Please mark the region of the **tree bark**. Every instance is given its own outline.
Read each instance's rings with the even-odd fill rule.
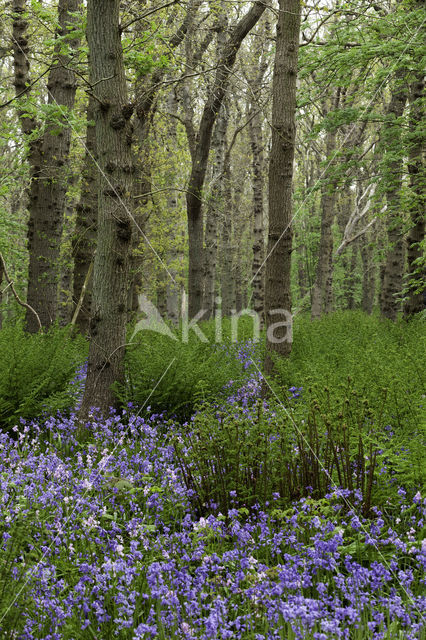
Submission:
[[[312,294],[311,319],[318,319],[322,314],[331,312],[333,303],[332,292],[333,266],[333,242],[332,227],[335,215],[336,197],[336,185],[333,179],[324,178],[321,193],[321,220],[320,241],[318,253],[318,259],[316,271],[316,276]],[[335,127],[326,132],[326,158],[327,166],[326,171],[333,170],[333,156],[335,152],[337,135]],[[337,108],[339,100],[339,92],[337,92],[334,98],[334,109]]]
[[[376,281],[376,269],[373,258],[373,249],[371,245],[371,233],[369,232],[360,236],[360,251],[363,268],[362,269],[362,296],[361,307],[364,312],[371,314],[374,306]]]
[[[142,271],[144,256],[141,246],[142,231],[145,232],[146,221],[145,208],[150,197],[151,185],[150,153],[148,141],[150,129],[156,98],[163,79],[167,72],[167,65],[156,67],[150,77],[138,77],[135,84],[135,96],[136,100],[135,137],[138,142],[140,156],[135,158],[135,195],[147,194],[142,198],[138,198],[138,206],[132,222],[132,246],[130,258],[130,270],[131,276],[128,295],[128,318],[132,318],[138,310],[138,295],[142,287]],[[165,57],[171,57],[174,50],[182,43],[191,27],[195,16],[203,0],[189,0],[185,17],[173,36],[168,41],[168,52]],[[141,23],[137,23],[136,31],[141,29]]]
[[[227,270],[228,266],[222,268],[222,281],[221,285],[222,305],[222,311],[223,315],[229,315],[235,309],[237,313],[244,308],[245,286],[243,244],[241,240],[246,223],[244,219],[244,214],[242,204],[241,205],[243,190],[243,178],[239,175],[234,175],[234,185],[232,190],[229,184],[229,200],[232,204],[232,217],[231,222],[227,221],[228,229],[225,229],[225,239],[232,233],[229,248],[232,252],[232,272],[227,275]],[[227,260],[223,251],[222,264]]]
[[[343,268],[343,293],[345,301],[345,305],[347,309],[352,310],[355,308],[355,291],[356,269],[358,254],[358,242],[352,241],[349,251],[342,251],[341,259]],[[343,185],[337,207],[337,220],[340,232],[343,238],[345,237],[345,232],[351,216],[352,210],[355,206],[353,195],[350,189],[350,180]],[[355,232],[356,224],[353,228],[353,232]]]
[[[247,14],[233,28],[225,46],[218,66],[215,78],[203,110],[196,138],[196,144],[192,160],[192,167],[187,190],[188,243],[189,244],[188,289],[188,312],[189,318],[193,318],[201,310],[203,287],[203,230],[202,207],[202,195],[211,143],[212,131],[222,104],[228,80],[233,68],[238,51],[244,39],[257,22],[265,10],[267,3],[256,0]]]
[[[253,236],[252,277],[251,281],[253,310],[258,314],[262,328],[264,324],[264,273],[263,264],[265,253],[264,222],[264,197],[265,175],[264,140],[262,125],[262,113],[259,106],[264,76],[268,67],[267,56],[269,52],[270,34],[270,26],[267,20],[262,30],[257,35],[252,52],[253,58],[251,62],[253,70],[247,74],[251,98],[249,104],[248,114],[250,119],[249,124],[249,133],[251,153],[253,196]]]
[[[85,282],[86,286],[81,307],[75,322],[78,328],[82,334],[88,334],[92,301],[92,276],[86,284],[86,279],[94,259],[94,255],[96,244],[96,239],[98,204],[98,172],[96,164],[96,135],[94,123],[95,107],[95,99],[90,95],[87,110],[86,151],[84,162],[80,199],[76,209],[76,220],[73,241],[74,266],[73,283],[73,294],[74,312],[79,302]]]
[[[180,318],[180,289],[178,277],[180,279],[183,263],[183,254],[179,245],[183,244],[184,240],[184,236],[180,243],[177,237],[178,244],[173,243],[169,253],[169,263],[168,267],[170,274],[174,277],[174,282],[168,275],[166,282],[166,301],[167,317],[173,325],[177,326]],[[176,196],[174,199],[174,203],[176,203]]]
[[[346,301],[346,306],[348,310],[354,310],[356,305],[355,297],[356,275],[356,269],[358,257],[358,241],[356,241],[352,244],[350,258],[348,262],[348,269],[345,275],[344,282],[344,286]]]
[[[404,80],[405,70],[401,69],[396,73],[396,84],[392,92],[386,115],[388,119],[383,128],[382,141],[384,149],[385,174],[384,179],[386,183],[387,223],[388,249],[384,269],[381,302],[381,312],[383,316],[395,321],[401,306],[397,299],[398,294],[402,293],[404,266],[404,243],[400,205],[400,194],[402,186],[402,159],[400,146],[401,138],[400,125],[394,121],[402,116],[407,98]]]
[[[175,179],[174,171],[170,178],[170,186],[171,190],[167,199],[167,210],[169,214],[173,231],[175,236],[168,249],[167,256],[167,265],[169,273],[165,275],[166,281],[166,305],[167,317],[173,325],[177,326],[180,318],[180,294],[184,256],[183,248],[185,244],[185,223],[181,220],[178,210],[178,200],[177,193],[173,186]],[[170,157],[176,152],[177,144],[177,136],[176,119],[171,116],[168,128],[168,136],[170,140],[170,145],[168,149]],[[170,90],[168,98],[168,113],[175,117],[178,111],[178,101],[174,90]]]
[[[55,47],[53,63],[48,77],[48,104],[52,106],[53,114],[47,121],[45,133],[39,142],[38,157],[34,158],[30,152],[30,160],[33,164],[30,192],[28,234],[29,263],[27,300],[29,305],[37,309],[43,328],[48,328],[57,319],[58,309],[58,289],[60,277],[60,248],[63,228],[65,199],[68,183],[68,163],[71,138],[71,127],[67,116],[74,104],[76,89],[75,74],[71,67],[73,54],[79,45],[79,39],[74,35],[70,36],[68,32],[76,27],[81,0],[60,0],[58,7],[58,30],[56,37],[61,39]],[[26,319],[26,330],[33,333],[39,330],[34,315],[27,310]],[[63,53],[64,46],[69,47],[69,52]],[[67,46],[62,40],[67,35]]]
[[[257,113],[249,125],[252,159],[253,203],[253,248],[252,271],[252,300],[254,310],[259,316],[262,327],[264,324],[264,273],[263,264],[265,252],[264,241],[264,200],[263,196],[264,184],[264,157],[262,127],[262,121],[261,114]]]
[[[39,177],[41,158],[40,156],[41,148],[40,139],[31,135],[36,131],[38,124],[34,117],[28,117],[25,108],[25,95],[29,92],[31,84],[30,65],[30,51],[28,39],[28,23],[26,13],[26,0],[13,0],[12,10],[13,12],[13,29],[12,38],[14,69],[14,77],[15,95],[23,99],[18,101],[18,115],[23,133],[28,140],[29,151],[28,152],[28,160],[30,168],[30,175],[33,180]]]
[[[232,204],[228,208],[227,206],[222,216],[221,235],[221,293],[222,315],[226,317],[230,315],[234,306],[234,293],[233,264],[234,248],[232,245],[233,209]],[[223,198],[224,202],[232,203],[231,174],[230,159],[228,155],[225,163],[223,176],[224,186]]]
[[[214,315],[216,303],[216,264],[218,256],[218,241],[219,221],[224,214],[222,210],[225,201],[223,197],[224,171],[229,114],[228,107],[224,100],[218,114],[212,137],[212,148],[214,155],[213,163],[211,169],[211,186],[208,202],[205,228],[204,257],[204,285],[203,308],[204,312],[203,319],[210,319]],[[220,62],[226,42],[226,29],[228,24],[226,10],[222,7],[222,12],[217,21],[216,59],[219,64]]]
[[[138,297],[141,292],[143,280],[143,269],[146,246],[143,242],[149,216],[148,205],[152,198],[151,193],[152,189],[151,156],[149,140],[152,120],[155,110],[154,103],[151,104],[149,114],[141,108],[141,96],[149,92],[149,87],[143,78],[137,78],[135,84],[136,108],[134,122],[134,136],[137,147],[134,156],[134,173],[133,188],[134,194],[137,198],[134,210],[134,220],[132,220],[132,238],[130,251],[128,305],[128,319],[132,320],[136,315],[139,308]]]
[[[216,124],[212,146],[214,150],[214,164],[212,168],[212,181],[213,185],[210,193],[205,226],[204,271],[204,292],[203,309],[205,313],[202,319],[208,319],[214,316],[216,292],[216,264],[218,256],[218,234],[219,220],[227,215],[226,201],[223,196],[224,186],[224,166],[227,128],[228,124],[228,117],[226,107],[222,105]]]
[[[67,197],[65,204],[64,226],[61,241],[60,264],[60,279],[58,295],[58,318],[60,326],[65,326],[70,323],[73,315],[73,270],[72,247],[72,239],[74,228],[73,216],[75,208],[75,203],[73,197]],[[76,175],[70,176],[70,186],[76,182]]]
[[[425,220],[426,200],[424,187],[425,181],[424,152],[424,137],[421,130],[424,113],[422,102],[424,95],[424,82],[423,74],[411,85],[410,94],[410,113],[409,122],[411,137],[409,151],[408,167],[411,191],[410,214],[412,224],[407,237],[407,264],[408,286],[408,297],[404,305],[404,316],[410,316],[423,310],[424,304],[425,269],[424,256],[422,250],[422,244],[425,234]],[[420,285],[423,281],[423,291]]]
[[[95,97],[95,122],[96,142],[100,174],[98,186],[98,235],[93,278],[93,311],[90,323],[90,343],[86,384],[79,417],[82,422],[86,420],[93,406],[98,407],[103,414],[116,404],[116,395],[111,387],[113,383],[124,384],[124,364],[123,360],[126,336],[128,272],[131,237],[131,212],[129,207],[132,191],[133,166],[131,147],[132,134],[130,122],[133,108],[128,99],[120,31],[119,0],[88,0],[87,32],[90,79]]]
[[[297,266],[297,272],[299,292],[299,296],[302,303],[305,299],[307,295],[308,291],[308,282],[306,269],[305,248],[303,244],[302,236],[298,237],[297,254],[298,261]]]
[[[162,318],[165,319],[167,315],[167,291],[166,284],[165,280],[162,278],[158,281],[156,289],[156,306],[159,313]]]
[[[291,312],[291,299],[290,280],[292,241],[292,187],[296,124],[295,126],[296,92],[301,7],[300,0],[279,0],[275,59],[273,75],[272,130],[272,143],[269,167],[269,225],[265,285],[265,312],[267,331],[267,347],[264,366],[266,374],[274,373],[273,355],[288,356],[291,351],[291,327],[284,326]],[[274,322],[281,325],[274,328]]]
[[[3,304],[2,306],[3,300],[3,292],[2,288],[3,276],[3,264],[1,260],[0,262],[0,330],[2,329],[3,323]]]

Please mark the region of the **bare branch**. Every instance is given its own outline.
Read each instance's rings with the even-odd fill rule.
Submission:
[[[130,26],[139,21],[146,19],[150,15],[159,11],[163,9],[178,3],[178,0],[172,0],[158,7],[156,7],[133,19],[124,25],[120,27],[120,31],[123,32],[129,28]]]
[[[347,246],[356,240],[361,236],[365,234],[368,229],[376,222],[378,216],[375,216],[365,227],[350,238],[345,239],[338,248],[334,254],[334,258],[337,258],[343,251]]]
[[[85,294],[93,269],[94,260],[92,259],[89,266],[85,279],[75,311],[71,321],[71,325],[74,326],[82,306]]]
[[[13,282],[10,278],[8,274],[4,258],[0,251],[0,260],[2,264],[4,274],[7,281],[18,303],[25,308],[31,311],[36,317],[39,327],[40,331],[42,331],[42,327],[40,319],[36,311],[27,303],[22,301],[16,291],[14,287]]]
[[[23,90],[17,94],[12,98],[4,103],[0,104],[0,109],[4,108],[10,105],[10,104],[24,95],[41,79],[50,71],[51,67],[50,66],[34,80],[26,86],[24,90]]]

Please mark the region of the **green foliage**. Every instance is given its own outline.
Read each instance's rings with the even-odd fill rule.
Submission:
[[[382,390],[387,389],[387,418],[394,414],[400,423],[404,414],[411,422],[418,421],[420,408],[415,403],[425,391],[423,360],[425,344],[424,320],[415,317],[411,322],[402,321],[395,323],[359,312],[341,311],[312,322],[307,316],[299,317],[295,323],[292,353],[289,359],[280,361],[277,365],[282,383],[304,388],[305,394],[311,383],[329,387],[332,393],[338,393],[339,385],[351,376],[355,389],[365,395],[373,407],[381,404]]]
[[[316,400],[308,405],[300,400],[287,402],[288,407],[271,400],[266,411],[260,400],[248,410],[245,405],[221,411],[214,405],[205,406],[195,415],[187,432],[172,440],[184,475],[187,487],[193,493],[195,505],[201,513],[213,502],[223,512],[230,508],[234,491],[240,505],[265,504],[276,492],[285,503],[303,496],[324,497],[331,488],[338,487],[353,493],[357,489],[362,497],[363,512],[368,515],[373,501],[381,501],[379,492],[383,489],[389,493],[388,475],[382,477],[385,453],[383,448],[390,437],[386,431],[378,433],[369,422],[370,408],[355,395],[341,398],[339,411]],[[410,477],[408,483],[413,484],[417,478]]]
[[[140,407],[150,406],[151,410],[173,414],[183,419],[189,418],[198,404],[206,400],[223,397],[223,388],[232,380],[237,385],[242,382],[247,375],[243,365],[235,356],[237,346],[231,342],[231,323],[224,319],[223,326],[223,343],[219,345],[215,344],[215,329],[214,322],[200,323],[200,329],[209,341],[202,342],[194,331],[190,329],[187,341],[182,340],[182,329],[171,329],[176,339],[147,330],[137,333],[134,339],[134,344],[127,349],[126,358],[127,385],[117,389],[120,400],[125,404],[131,401]],[[251,320],[240,319],[239,341],[251,335]]]
[[[74,406],[76,400],[70,383],[74,376],[77,367],[83,365],[87,352],[86,340],[80,336],[72,337],[68,328],[63,329],[55,328],[46,334],[29,335],[24,332],[21,325],[5,327],[0,333],[0,428],[10,430],[21,418],[28,419],[38,417],[45,412],[53,413],[70,409]]]
[[[426,479],[422,453],[425,439],[424,420],[424,385],[422,363],[424,349],[421,345],[422,319],[395,325],[361,313],[345,312],[329,316],[313,323],[306,318],[299,318],[295,325],[295,341],[290,359],[277,361],[278,379],[272,382],[276,396],[269,397],[267,409],[247,391],[239,394],[241,402],[231,405],[205,404],[189,424],[188,432],[173,441],[189,489],[193,490],[197,507],[202,511],[212,500],[223,511],[229,508],[230,492],[236,490],[240,504],[265,503],[275,491],[286,501],[305,495],[321,498],[334,486],[362,493],[362,509],[367,516],[373,504],[383,504],[395,493],[398,486],[423,487]]]
[[[225,409],[219,411],[215,405],[205,406],[195,415],[187,433],[181,433],[173,439],[176,455],[184,474],[185,481],[188,489],[193,492],[195,505],[201,513],[209,511],[211,503],[218,505],[219,511],[226,512],[235,502],[237,496],[240,505],[264,504],[274,491],[284,491],[284,483],[287,455],[286,446],[287,432],[285,416],[281,415],[271,422],[271,416],[263,411],[261,401],[249,412],[245,408],[236,406],[233,410]]]
[[[424,446],[425,428],[425,385],[423,361],[425,350],[424,320],[419,316],[408,323],[403,321],[396,324],[357,312],[339,312],[312,323],[308,318],[302,318],[295,324],[293,350],[289,359],[277,361],[277,368],[281,386],[285,388],[291,385],[302,387],[304,402],[299,406],[304,418],[308,408],[317,405],[319,414],[325,425],[329,424],[339,431],[345,421],[348,426],[351,421],[356,435],[357,422],[363,421],[368,430],[370,442],[374,441],[378,451],[383,450],[379,455],[382,465],[399,476],[400,482],[413,483],[425,483],[424,468],[420,453]],[[347,401],[357,408],[355,412],[344,418]]]

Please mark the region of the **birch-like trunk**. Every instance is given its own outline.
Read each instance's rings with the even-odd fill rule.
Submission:
[[[298,262],[298,266],[297,273],[299,292],[299,296],[302,301],[304,300],[308,292],[308,284],[306,268],[305,252],[303,244],[298,244],[297,248]],[[299,242],[303,242],[301,238],[299,238]]]

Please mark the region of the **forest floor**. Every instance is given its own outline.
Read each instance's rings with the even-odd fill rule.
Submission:
[[[424,338],[421,323],[396,327],[358,316],[356,326],[363,322],[363,332],[350,331],[356,316],[343,316],[314,325],[302,321],[296,331],[292,360],[283,364],[268,399],[262,398],[257,346],[246,342],[226,352],[240,364],[243,378],[229,382],[219,397],[199,400],[187,419],[153,408],[142,410],[133,404],[103,420],[94,413],[85,443],[77,439],[75,412],[23,421],[0,436],[1,547],[0,552],[0,634],[2,638],[60,640],[233,638],[252,639],[426,639],[425,568],[426,564],[423,366],[418,346]],[[81,392],[85,377],[80,374],[74,382]]]

